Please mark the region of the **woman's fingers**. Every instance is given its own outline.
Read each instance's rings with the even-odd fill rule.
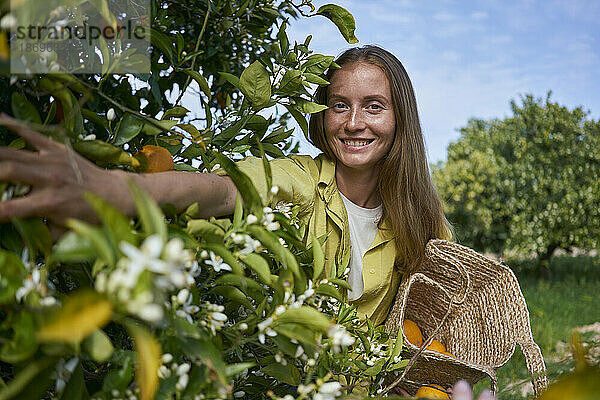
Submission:
[[[0,146],[0,161],[11,161],[29,163],[37,163],[39,159],[39,154],[25,150],[20,150],[8,147]]]
[[[16,182],[24,184],[33,185],[42,182],[48,171],[38,165],[12,161],[0,161],[0,181],[9,182]]]
[[[466,381],[461,380],[454,385],[452,389],[452,400],[472,400],[472,391],[469,385]]]
[[[39,150],[48,150],[52,148],[56,148],[59,144],[46,136],[39,133],[13,118],[9,117],[7,114],[1,113],[0,116],[0,125],[12,131],[20,136],[32,145]]]
[[[472,390],[469,384],[465,381],[461,380],[454,385],[452,389],[452,400],[472,400],[473,396]],[[484,390],[481,394],[476,400],[496,400],[496,397],[488,390]]]
[[[7,222],[14,218],[25,218],[35,216],[43,216],[47,214],[47,210],[51,207],[48,196],[40,193],[39,191],[23,197],[9,200],[8,201],[0,202],[0,222]]]

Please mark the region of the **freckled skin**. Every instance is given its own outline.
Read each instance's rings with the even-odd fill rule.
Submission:
[[[396,123],[394,113],[389,82],[383,70],[378,66],[363,62],[358,62],[344,66],[335,72],[328,87],[327,109],[325,113],[325,126],[327,139],[337,161],[336,178],[341,191],[347,196],[345,188],[365,182],[376,183],[379,173],[380,163],[391,148],[394,140]]]

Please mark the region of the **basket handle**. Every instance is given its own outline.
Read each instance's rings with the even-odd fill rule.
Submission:
[[[525,358],[527,367],[532,381],[535,394],[536,397],[540,395],[548,386],[548,382],[546,374],[546,370],[540,347],[532,340],[521,343],[518,343]]]
[[[458,294],[454,294],[451,301],[456,304],[462,304],[471,290],[471,281],[470,274],[459,260],[447,252],[445,252],[438,247],[434,241],[430,241],[428,244],[430,255],[430,257],[435,257],[438,262],[447,263],[453,266],[458,272],[462,279],[462,288],[460,295],[460,299],[456,299]]]

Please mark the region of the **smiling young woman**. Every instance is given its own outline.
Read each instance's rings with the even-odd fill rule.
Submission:
[[[400,61],[392,54],[376,45],[349,49],[335,60],[341,69],[330,69],[327,76],[332,85],[318,88],[315,94],[316,100],[331,107],[324,112],[312,115],[309,126],[311,142],[331,159],[336,161],[336,177],[341,192],[352,196],[354,192],[361,192],[364,199],[366,191],[350,179],[362,168],[370,172],[371,184],[377,187],[368,194],[369,200],[362,205],[373,206],[380,198],[384,209],[379,226],[387,221],[395,239],[396,263],[406,268],[417,265],[423,257],[426,242],[434,238],[450,239],[453,233],[444,215],[441,202],[430,177],[423,137],[418,116],[416,100],[410,79]]]

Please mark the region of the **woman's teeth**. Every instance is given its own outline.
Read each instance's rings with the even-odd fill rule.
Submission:
[[[344,143],[349,146],[363,146],[367,145],[372,141],[368,140],[344,140]]]

